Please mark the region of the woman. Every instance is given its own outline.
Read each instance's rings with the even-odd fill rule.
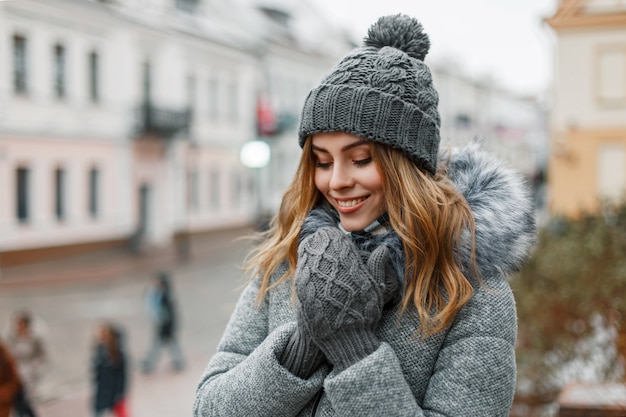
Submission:
[[[437,98],[430,71],[423,61],[430,44],[419,23],[406,15],[381,17],[370,29],[363,46],[349,53],[307,97],[300,120],[299,141],[303,151],[298,170],[270,230],[247,265],[256,275],[242,294],[219,345],[199,383],[194,408],[195,417],[256,415],[287,416],[508,416],[515,390],[516,305],[505,275],[517,269],[527,257],[534,242],[535,227],[531,201],[520,177],[472,146],[439,154],[439,120]]]
[[[6,346],[5,346],[0,339],[0,417],[9,417],[14,406],[16,398],[21,389],[21,384],[14,360]]]
[[[125,400],[127,383],[127,367],[126,358],[122,347],[120,330],[112,324],[108,323],[104,323],[99,327],[96,342],[92,359],[92,371],[94,387],[93,402],[94,417],[102,416],[106,412],[117,412],[116,407],[120,407]]]

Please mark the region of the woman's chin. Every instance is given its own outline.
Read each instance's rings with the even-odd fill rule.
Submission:
[[[371,222],[354,220],[351,219],[349,220],[340,219],[340,222],[343,229],[348,232],[356,232],[364,230]]]

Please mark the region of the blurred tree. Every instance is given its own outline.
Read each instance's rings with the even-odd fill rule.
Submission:
[[[511,281],[517,302],[519,319],[518,358],[518,388],[513,415],[538,416],[541,410],[554,404],[557,396],[565,383],[573,381],[599,382],[619,380],[624,377],[624,366],[626,362],[626,234],[626,201],[616,206],[604,205],[605,209],[594,215],[584,215],[577,219],[555,219],[539,233],[539,241],[533,258]]]

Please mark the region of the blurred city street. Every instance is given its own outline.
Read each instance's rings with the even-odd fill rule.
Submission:
[[[66,261],[60,269],[71,270],[74,278],[64,277],[61,270],[57,280],[51,266],[40,272],[38,280],[24,280],[21,284],[5,274],[4,281],[0,281],[0,316],[4,329],[14,311],[26,308],[44,325],[45,337],[51,362],[40,390],[41,399],[37,407],[40,417],[82,417],[90,415],[90,385],[89,362],[96,326],[105,319],[121,325],[125,332],[125,345],[131,364],[130,389],[129,398],[132,416],[155,416],[191,415],[196,384],[219,340],[245,279],[239,267],[245,255],[246,243],[235,239],[246,232],[243,228],[212,234],[192,243],[191,261],[183,264],[175,262],[174,256],[168,261],[167,250],[159,254],[160,259],[150,258],[135,268],[123,267],[125,260],[118,256],[107,261],[75,262],[83,271],[83,280],[78,275],[79,269]],[[174,292],[180,317],[180,341],[187,363],[184,371],[176,372],[171,368],[167,351],[162,352],[159,365],[153,373],[144,376],[139,370],[139,363],[148,348],[152,330],[144,307],[143,294],[155,272],[161,268],[168,268],[173,274]]]
[[[507,257],[517,317],[515,392],[510,417],[564,417],[613,410],[617,416],[626,417],[626,107],[626,0],[436,1],[368,2],[315,0],[0,0],[0,339],[18,362],[23,387],[38,378],[39,340],[27,329],[31,312],[33,330],[42,335],[49,360],[35,398],[38,417],[92,417],[92,361],[97,335],[110,354],[96,361],[116,383],[102,382],[98,386],[120,387],[116,327],[120,327],[129,367],[128,401],[131,417],[191,416],[197,382],[214,352],[247,277],[240,268],[253,242],[241,239],[256,229],[265,230],[274,214],[304,217],[296,198],[325,194],[306,158],[316,132],[353,133],[416,158],[416,173],[426,168],[412,150],[427,149],[429,161],[438,161],[446,183],[439,191],[457,184],[453,157],[464,149],[489,154],[493,191],[502,187],[502,204],[515,196],[514,187],[523,183],[535,204],[536,238],[520,239],[502,222],[483,206],[470,224],[485,221],[510,237],[501,240],[533,242],[534,249],[528,260],[512,262],[522,252],[499,250],[496,243],[475,257]],[[153,320],[160,317],[164,339],[171,325],[168,295],[145,296],[155,278],[165,271],[170,276],[178,321],[178,340],[187,366],[177,370],[164,350],[154,371],[145,375],[140,369],[154,339]],[[389,187],[393,166],[373,157],[383,187],[377,187],[391,218],[396,197],[409,198],[414,173],[401,169],[402,188]],[[393,31],[372,40],[369,29],[400,13],[420,22],[400,28],[407,38],[388,44]],[[400,220],[413,211],[411,199],[391,224],[411,248],[407,231],[418,241],[423,234]],[[354,113],[345,125],[339,107],[343,99]],[[373,116],[359,107],[383,97]],[[497,181],[501,169],[516,175],[514,181]],[[324,120],[321,130],[305,128],[312,120]],[[13,393],[19,387],[1,366]],[[415,288],[429,288],[425,274]],[[464,178],[470,189],[477,170]],[[526,207],[517,203],[509,210],[512,215]],[[362,70],[356,61],[377,63]],[[475,241],[489,237],[478,228]],[[316,184],[298,185],[310,175]],[[465,245],[445,245],[465,252]]]

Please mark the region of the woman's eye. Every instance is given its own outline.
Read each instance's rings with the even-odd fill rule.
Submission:
[[[358,160],[354,160],[353,163],[358,166],[363,166],[367,165],[372,162],[372,158],[371,157],[367,157],[369,158],[366,158]]]
[[[331,168],[330,167],[331,163],[329,162],[319,162],[319,161],[315,163],[316,168],[325,169]]]

